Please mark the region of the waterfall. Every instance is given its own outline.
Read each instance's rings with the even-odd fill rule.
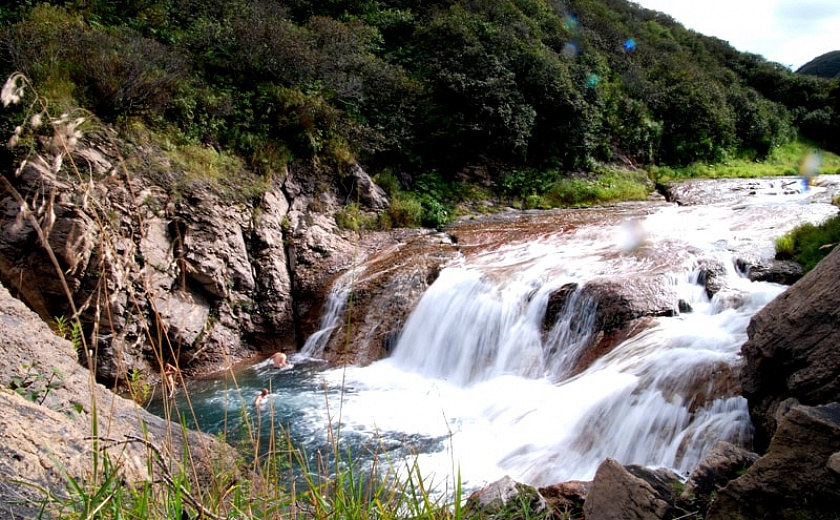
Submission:
[[[334,281],[326,298],[319,325],[317,331],[308,337],[300,352],[293,355],[296,361],[320,359],[333,333],[341,324],[345,316],[344,312],[348,298],[352,292],[354,283],[365,269],[358,267],[347,271]]]
[[[514,222],[501,222],[458,240],[463,256],[443,268],[410,314],[389,357],[365,367],[332,368],[298,361],[290,371],[254,370],[237,377],[244,396],[271,386],[278,419],[289,427],[291,439],[311,452],[325,448],[327,425],[340,426],[342,441],[362,456],[384,448],[392,458],[406,457],[422,471],[451,487],[457,477],[469,491],[507,475],[531,485],[547,485],[573,479],[590,480],[606,456],[622,463],[671,468],[685,477],[719,439],[750,447],[751,427],[746,402],[739,389],[740,349],[751,317],[786,288],[778,284],[751,281],[735,267],[737,258],[772,258],[773,239],[800,222],[819,222],[837,212],[835,207],[811,199],[819,190],[797,195],[746,195],[743,200],[696,206],[638,204],[602,209],[534,213]],[[598,339],[599,302],[585,288],[600,280],[655,281],[678,301],[683,312],[648,319],[643,330],[594,355],[590,347]],[[361,271],[354,270],[336,280],[326,301],[319,331],[307,340],[300,359],[320,357],[332,333],[342,324],[346,302]],[[721,289],[710,298],[704,282],[712,265]],[[223,390],[208,388],[205,402],[212,407]],[[197,415],[211,422],[210,412]]]

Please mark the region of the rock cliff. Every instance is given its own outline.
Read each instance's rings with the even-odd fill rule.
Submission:
[[[324,292],[331,278],[397,241],[386,233],[371,233],[360,239],[356,233],[339,229],[333,216],[349,197],[380,210],[388,199],[357,164],[342,176],[314,165],[297,165],[275,173],[272,179],[253,179],[247,169],[235,172],[238,184],[233,188],[212,178],[213,165],[204,165],[205,171],[191,171],[158,148],[121,141],[106,129],[88,135],[63,150],[43,150],[17,164],[7,164],[0,192],[0,281],[47,322],[79,316],[90,348],[79,352],[82,364],[94,364],[98,381],[111,386],[138,374],[151,383],[158,382],[161,363],[172,362],[187,376],[224,369],[240,360],[265,351],[294,350],[315,328]]]

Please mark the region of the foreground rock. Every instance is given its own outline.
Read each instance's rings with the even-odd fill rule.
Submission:
[[[840,280],[837,275],[840,270],[840,249],[836,249],[831,254],[788,290],[766,306],[753,317],[748,329],[749,340],[741,347],[745,362],[741,376],[744,394],[749,401],[750,411],[756,429],[755,448],[760,453],[766,449],[776,431],[780,418],[796,403],[813,406],[840,401]]]
[[[149,448],[133,439],[144,439],[157,447],[165,458],[162,462],[175,475],[183,468],[193,479],[193,490],[199,490],[215,484],[218,478],[231,478],[236,470],[236,459],[231,449],[210,436],[189,432],[184,436],[180,427],[150,414],[131,401],[119,397],[92,381],[89,372],[77,363],[73,344],[57,336],[32,312],[0,285],[0,392],[0,508],[6,518],[29,518],[37,516],[38,501],[44,498],[36,489],[66,497],[68,477],[82,483],[90,477],[96,447],[110,447],[104,450],[127,484],[161,477],[161,469],[153,464],[149,474]],[[182,466],[181,456],[188,445],[191,459],[189,466]],[[97,443],[92,439],[94,424],[101,440]],[[216,475],[217,468],[227,468],[228,476]]]
[[[676,491],[680,480],[679,476],[667,470],[653,470],[639,466],[623,466],[614,460],[606,459],[598,469],[590,491],[584,504],[585,518],[604,520],[662,519],[676,517],[675,511]]]
[[[782,418],[766,454],[751,466],[746,474],[730,482],[719,491],[709,510],[707,520],[723,520],[737,518],[815,519],[834,518],[840,510],[840,474],[830,461],[840,450],[840,402],[829,405],[816,407],[795,406]]]

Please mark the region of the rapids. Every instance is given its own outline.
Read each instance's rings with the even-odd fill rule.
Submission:
[[[751,429],[746,401],[738,395],[737,371],[750,317],[786,288],[770,282],[752,282],[736,268],[736,258],[772,259],[774,238],[802,222],[818,223],[837,211],[825,201],[826,188],[803,189],[795,179],[769,180],[758,189],[734,191],[712,203],[682,206],[663,202],[636,203],[604,208],[525,213],[462,222],[447,230],[458,237],[459,258],[444,268],[409,317],[390,356],[367,367],[334,368],[318,361],[331,331],[347,316],[344,304],[356,276],[365,276],[364,264],[338,280],[324,309],[321,330],[310,338],[302,352],[291,356],[292,368],[277,371],[264,361],[224,379],[189,382],[189,394],[196,413],[185,420],[205,431],[235,433],[245,415],[254,419],[253,396],[263,387],[271,388],[271,411],[263,411],[260,427],[267,431],[275,424],[288,430],[292,442],[312,453],[329,448],[333,437],[355,454],[377,452],[417,462],[423,474],[451,490],[457,473],[469,490],[506,476],[537,486],[574,479],[589,480],[606,456],[622,462],[670,468],[685,477],[719,439],[750,447]],[[581,347],[590,340],[595,307],[575,294],[546,333],[543,322],[550,293],[565,285],[603,278],[625,279],[658,274],[693,310],[653,319],[648,327],[581,369],[571,370]],[[710,299],[699,281],[698,263],[711,257],[726,267],[724,279],[727,289]],[[725,299],[737,294],[737,305]]]

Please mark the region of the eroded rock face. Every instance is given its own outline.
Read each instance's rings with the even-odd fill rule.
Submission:
[[[741,375],[744,394],[749,402],[751,415],[756,429],[755,447],[759,453],[766,449],[775,432],[780,416],[794,404],[817,405],[840,401],[840,279],[837,275],[840,270],[840,250],[835,250],[798,282],[766,306],[752,318],[747,332],[750,339],[741,347],[745,362]]]
[[[365,365],[387,356],[398,340],[400,331],[425,291],[436,279],[442,267],[458,255],[457,248],[446,235],[425,230],[405,230],[390,234],[391,245],[385,248],[360,265],[363,269],[353,282],[351,293],[352,303],[349,320],[345,319],[333,333],[323,356],[334,363]],[[348,323],[351,329],[349,336],[346,330]]]
[[[840,448],[840,402],[817,407],[795,406],[782,418],[766,454],[753,464],[744,476],[731,481],[719,492],[709,508],[707,520],[720,520],[738,518],[816,519],[834,517],[840,509],[840,474],[830,469],[831,458]]]
[[[86,338],[95,348],[79,353],[82,363],[94,356],[98,380],[108,384],[124,381],[128,373],[140,373],[151,383],[159,382],[155,369],[162,361],[175,363],[185,375],[221,370],[258,351],[294,350],[314,328],[295,327],[319,312],[328,280],[394,242],[386,233],[373,233],[363,239],[337,227],[333,215],[351,197],[369,211],[385,208],[388,199],[358,165],[342,177],[313,165],[297,165],[277,174],[275,183],[259,198],[233,197],[204,180],[185,181],[164,154],[149,147],[134,146],[131,158],[123,163],[115,146],[91,140],[64,159],[88,165],[92,179],[80,185],[71,173],[34,160],[13,180],[14,188],[0,193],[0,280],[46,321],[80,312]],[[337,177],[350,181],[345,194]]]
[[[147,439],[160,449],[167,462],[180,460],[187,443],[200,481],[205,484],[213,479],[213,462],[232,469],[236,467],[233,451],[213,437],[191,432],[184,435],[181,428],[147,412],[133,402],[116,396],[100,385],[91,382],[89,372],[78,364],[73,345],[50,331],[41,319],[0,286],[0,387],[0,482],[0,509],[20,518],[30,518],[33,511],[20,498],[34,500],[40,498],[34,490],[40,488],[65,494],[67,475],[83,483],[92,469],[95,444],[91,439],[94,420],[98,425],[98,435],[103,439],[112,439],[118,443],[99,442],[100,446],[114,444],[107,451],[112,462],[121,468],[121,476],[129,483],[160,477],[157,469],[151,476],[147,468],[148,449],[137,442],[119,443],[133,437]]]

